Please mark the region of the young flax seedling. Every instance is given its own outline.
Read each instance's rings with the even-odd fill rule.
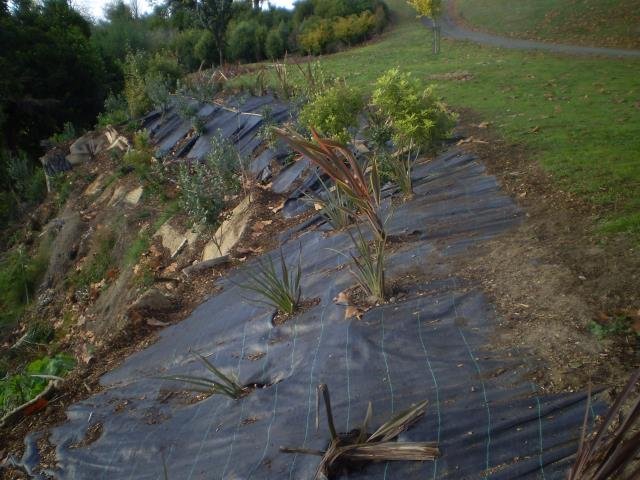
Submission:
[[[413,142],[412,140],[407,148],[397,152],[389,161],[390,172],[392,180],[396,182],[402,193],[405,199],[407,199],[413,196],[413,184],[411,175],[414,164],[419,155],[419,149],[415,152]]]
[[[355,462],[372,461],[420,461],[435,460],[439,455],[439,450],[436,443],[430,442],[397,442],[393,440],[418,420],[425,412],[427,401],[422,402],[396,415],[382,425],[372,435],[367,432],[372,416],[372,405],[370,401],[364,420],[360,428],[354,432],[346,434],[339,434],[336,430],[331,407],[330,396],[327,385],[321,383],[317,390],[316,413],[316,430],[319,425],[319,412],[320,394],[324,401],[331,440],[327,449],[323,451],[300,448],[293,448],[281,447],[281,451],[285,453],[297,453],[315,455],[322,457],[314,478],[332,478],[342,469],[346,469]]]
[[[342,192],[338,186],[331,187],[326,184],[318,174],[318,180],[322,186],[323,192],[323,196],[313,196],[305,194],[309,202],[320,206],[321,212],[325,217],[331,226],[336,230],[341,230],[354,223],[354,219],[353,214],[354,206],[349,202],[349,198]]]
[[[198,352],[192,352],[193,355],[201,361],[206,368],[213,374],[214,378],[188,375],[170,375],[156,377],[162,379],[183,382],[192,385],[194,390],[210,394],[219,394],[227,396],[233,399],[239,399],[247,393],[247,388],[243,386],[235,379],[231,376],[225,374],[214,366],[211,362]]]
[[[299,306],[301,298],[301,288],[300,284],[302,271],[301,264],[301,245],[296,268],[292,270],[287,266],[282,249],[280,249],[280,272],[272,257],[268,256],[266,260],[259,260],[255,270],[249,270],[249,280],[240,286],[245,289],[258,294],[261,298],[252,301],[270,306],[285,314],[292,314]]]

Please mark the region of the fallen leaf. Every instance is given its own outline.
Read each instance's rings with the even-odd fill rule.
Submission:
[[[345,291],[342,291],[333,299],[334,303],[347,305],[349,304],[349,300],[348,296]]]
[[[345,319],[355,317],[359,320],[361,320],[362,316],[365,312],[364,310],[358,307],[351,305],[350,305],[346,308],[345,313]]]

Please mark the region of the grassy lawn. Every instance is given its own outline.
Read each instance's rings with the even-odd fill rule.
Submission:
[[[469,107],[478,112],[510,142],[527,145],[533,153],[533,160],[540,162],[547,171],[553,174],[561,188],[578,193],[591,202],[604,208],[607,215],[599,221],[597,226],[601,231],[611,233],[621,232],[630,233],[640,240],[640,79],[640,61],[586,58],[503,50],[466,43],[443,40],[442,53],[437,58],[429,53],[431,42],[430,31],[422,26],[403,0],[387,0],[396,16],[396,24],[377,42],[341,53],[324,57],[322,63],[327,71],[346,78],[352,84],[368,94],[375,79],[388,69],[397,66],[437,86],[436,90],[452,107]],[[431,80],[431,76],[464,71],[473,76],[469,81],[446,80]]]
[[[606,46],[628,48],[640,48],[640,7],[637,0],[456,0],[458,12],[465,21],[484,30],[510,36],[598,46]]]

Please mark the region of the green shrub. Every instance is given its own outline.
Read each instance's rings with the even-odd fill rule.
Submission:
[[[63,131],[54,134],[50,138],[51,143],[55,145],[59,145],[71,140],[75,139],[77,135],[73,123],[69,122],[65,122],[63,126]]]
[[[337,84],[316,94],[302,109],[300,113],[300,120],[305,126],[315,128],[323,135],[345,143],[349,141],[350,137],[348,129],[357,125],[357,118],[364,105],[362,98],[356,90],[343,84]]]
[[[368,10],[360,14],[337,18],[333,26],[334,39],[349,45],[366,40],[376,29],[376,16]]]
[[[119,125],[129,120],[129,112],[127,100],[122,94],[115,95],[113,94],[109,94],[104,103],[104,111],[98,115],[97,122],[98,127],[106,127],[109,125]]]
[[[194,54],[196,59],[201,63],[212,65],[218,60],[217,47],[215,38],[211,32],[207,30],[203,30],[194,48]]]
[[[203,34],[203,30],[193,29],[188,29],[178,33],[173,40],[172,48],[181,65],[188,71],[192,71],[198,68],[201,61],[198,57],[196,50],[198,44]]]
[[[211,224],[215,224],[224,207],[224,192],[220,179],[212,174],[211,170],[206,163],[197,163],[189,164],[185,162],[179,164],[178,170],[177,181],[180,193],[179,202],[181,209],[192,219],[194,223],[199,223],[203,222]]]
[[[124,89],[124,93],[128,106],[130,116],[135,118],[140,116],[147,112],[151,107],[151,102],[147,95],[145,83],[146,59],[145,55],[139,52],[135,54],[131,52],[127,54],[123,67],[125,82]]]
[[[196,162],[192,164],[181,163],[178,168],[178,184],[180,191],[180,205],[184,212],[191,217],[194,223],[204,223],[215,224],[225,205],[225,196],[236,193],[239,189],[241,184],[239,174],[242,167],[239,156],[233,144],[218,135],[214,135],[212,139],[212,147],[205,162]]]
[[[228,34],[229,54],[232,60],[247,62],[253,62],[264,58],[264,47],[268,33],[266,27],[254,20],[243,20],[232,26]]]
[[[71,283],[77,288],[87,288],[92,284],[97,283],[104,279],[109,269],[115,265],[115,260],[113,252],[116,242],[116,234],[110,229],[106,229],[97,234],[96,242],[90,258],[87,259],[81,270],[75,273],[71,278]]]
[[[394,141],[398,147],[404,147],[412,143],[422,151],[432,150],[439,141],[443,140],[448,136],[455,125],[455,116],[434,95],[431,87],[424,88],[422,84],[408,73],[402,73],[397,67],[390,70],[377,79],[372,99],[373,104],[388,121],[392,128]]]
[[[124,93],[129,109],[130,116],[135,118],[141,116],[150,110],[153,105],[147,85],[149,79],[160,79],[166,86],[167,90],[172,90],[183,73],[176,58],[170,54],[158,52],[154,56],[150,57],[141,52],[133,53],[129,52],[126,57],[123,67],[125,82]]]
[[[312,17],[309,21],[305,22],[298,37],[299,44],[303,51],[308,54],[317,55],[327,52],[331,43],[335,40],[332,21],[315,17]]]
[[[146,86],[146,93],[153,107],[164,114],[169,109],[171,98],[169,88],[169,80],[160,74],[156,73],[149,73],[145,76]]]
[[[265,45],[265,53],[267,58],[272,60],[277,59],[283,57],[286,51],[286,37],[283,37],[279,29],[272,29],[268,34],[266,38]]]
[[[217,134],[212,137],[211,142],[211,149],[207,157],[207,163],[213,175],[217,176],[226,192],[232,194],[236,193],[240,187],[239,173],[242,166],[238,153],[233,144],[228,140]]]

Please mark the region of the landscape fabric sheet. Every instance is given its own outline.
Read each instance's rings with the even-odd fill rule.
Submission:
[[[104,390],[68,408],[68,421],[52,430],[49,441],[56,446],[58,479],[163,479],[165,465],[170,479],[313,479],[320,457],[281,453],[281,446],[324,450],[330,441],[325,417],[315,429],[316,386],[323,382],[329,386],[337,429],[345,433],[361,425],[369,401],[373,404],[372,428],[419,401],[428,400],[426,414],[398,439],[438,442],[442,455],[434,462],[400,462],[374,463],[341,476],[352,479],[563,479],[577,446],[586,403],[586,393],[545,395],[527,379],[534,365],[526,352],[493,349],[491,341],[499,320],[493,306],[478,286],[455,276],[453,265],[478,245],[517,226],[524,217],[474,157],[452,150],[414,169],[415,197],[388,210],[392,213],[387,225],[389,234],[404,240],[389,246],[386,272],[391,283],[411,276],[401,300],[371,309],[360,318],[345,318],[345,306],[333,301],[339,293],[354,285],[347,255],[353,249],[347,232],[332,232],[322,224],[282,234],[282,251],[289,266],[301,261],[303,299],[319,299],[316,305],[279,326],[272,325],[273,310],[246,299],[248,292],[239,287],[257,263],[251,261],[220,281],[221,290],[195,310],[189,318],[162,331],[158,342],[128,358],[121,366],[103,377]],[[236,375],[242,383],[263,385],[238,401],[215,395],[196,402],[183,393],[187,385],[153,377],[177,374],[207,376],[207,370],[189,351],[198,351],[224,372]],[[98,423],[103,427],[97,440],[82,443],[88,431]],[[250,122],[227,131],[235,133],[258,128]],[[164,139],[171,137],[171,128],[166,127]],[[37,433],[26,440],[34,445]]]

